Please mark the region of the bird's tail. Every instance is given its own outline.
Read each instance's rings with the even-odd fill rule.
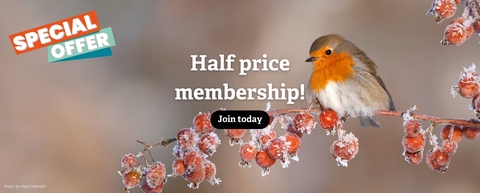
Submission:
[[[369,117],[364,116],[360,117],[359,116],[360,125],[365,128],[366,127],[370,126],[374,127],[381,128],[381,126],[377,120],[373,117]]]

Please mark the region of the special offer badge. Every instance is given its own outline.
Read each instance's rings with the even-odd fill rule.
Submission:
[[[20,32],[8,36],[17,55],[48,46],[48,63],[83,59],[110,56],[112,56],[111,46],[112,47],[116,45],[111,27],[101,29],[95,10],[85,13],[61,20]]]

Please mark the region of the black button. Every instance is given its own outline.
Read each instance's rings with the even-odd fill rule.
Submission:
[[[265,111],[257,110],[219,110],[212,113],[210,120],[212,126],[218,129],[262,129],[268,126],[270,119],[269,115]]]

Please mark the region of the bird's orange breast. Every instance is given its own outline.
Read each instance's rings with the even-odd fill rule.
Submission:
[[[318,92],[322,91],[330,81],[341,83],[354,76],[354,61],[352,57],[346,52],[342,52],[340,53],[333,53],[329,56],[325,56],[314,61],[313,63],[314,67],[309,82],[310,90]],[[316,56],[319,52],[324,53],[324,50],[321,49],[311,53],[311,56]]]

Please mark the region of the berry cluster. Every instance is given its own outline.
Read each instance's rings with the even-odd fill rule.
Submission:
[[[262,167],[262,177],[268,174],[271,168],[279,159],[283,168],[288,167],[289,159],[297,161],[299,160],[297,154],[298,151],[301,146],[301,139],[305,133],[310,134],[316,124],[313,116],[305,112],[298,114],[293,118],[284,115],[274,116],[270,116],[270,123],[265,129],[250,130],[250,136],[248,142],[240,142],[239,153],[240,161],[239,166],[243,168],[251,166],[250,162],[254,160],[261,169]],[[285,132],[282,136],[278,136],[274,129],[276,122],[280,122]],[[282,121],[287,120],[287,125]]]
[[[212,185],[221,183],[221,180],[215,177],[216,173],[216,165],[206,158],[213,155],[220,144],[220,140],[210,122],[210,113],[199,113],[194,119],[192,128],[181,129],[177,134],[176,138],[168,139],[153,145],[148,145],[139,141],[144,145],[144,149],[136,157],[132,154],[127,154],[122,158],[121,165],[123,170],[118,172],[122,177],[126,192],[135,187],[140,186],[141,190],[146,193],[160,193],[163,189],[164,184],[167,180],[167,177],[173,177],[181,176],[189,182],[188,186],[194,189],[198,188],[200,183],[204,181],[210,182]],[[160,145],[165,146],[174,141],[178,142],[173,149],[173,155],[177,158],[172,165],[172,173],[167,175],[164,163],[154,161],[150,166],[146,161],[145,154],[152,147]],[[134,166],[139,156],[144,162]]]
[[[435,16],[436,22],[439,23],[446,19],[453,17],[455,14],[457,9],[457,5],[465,1],[465,8],[463,13],[461,17],[458,17],[452,20],[445,30],[443,40],[441,40],[441,44],[446,45],[453,45],[457,46],[463,43],[472,36],[473,32],[474,32],[480,35],[480,9],[479,5],[480,1],[476,0],[433,0],[431,8],[428,10],[427,14],[431,13]]]
[[[333,142],[330,148],[330,152],[339,166],[348,166],[348,162],[356,156],[359,146],[358,139],[351,133],[347,134],[343,127],[346,117],[339,118],[336,112],[330,109],[311,108],[313,101],[309,108],[272,110],[268,112],[270,119],[268,126],[263,129],[225,129],[224,133],[228,137],[230,146],[239,145],[240,168],[251,167],[251,162],[255,161],[262,170],[262,176],[267,175],[272,167],[278,160],[285,169],[291,160],[298,161],[297,153],[301,146],[303,135],[311,133],[317,124],[326,131],[328,136],[337,134],[338,139]],[[188,186],[194,189],[198,188],[201,182],[206,181],[213,185],[222,182],[216,176],[216,165],[206,158],[215,153],[221,142],[210,121],[211,113],[199,113],[193,120],[193,127],[179,130],[175,138],[164,139],[159,143],[152,145],[148,145],[143,142],[137,141],[144,145],[143,150],[136,155],[132,154],[125,154],[120,161],[122,169],[119,173],[127,191],[138,185],[144,193],[161,193],[168,177],[172,178],[180,176],[189,182]],[[375,115],[382,115],[404,117],[403,128],[405,134],[402,141],[404,158],[409,163],[415,165],[420,163],[424,156],[424,151],[427,139],[432,147],[425,155],[427,165],[433,170],[443,173],[447,171],[450,161],[450,157],[455,153],[462,138],[473,139],[477,138],[480,133],[480,121],[475,120],[451,119],[444,119],[432,116],[412,113],[418,107],[414,107],[404,112],[390,111],[378,111]],[[471,108],[480,120],[480,79],[473,65],[461,72],[457,85],[452,87],[451,91],[454,96],[458,94],[463,97],[472,100]],[[176,158],[172,165],[172,172],[168,175],[164,164],[152,159],[152,163],[148,165],[145,153],[150,153],[151,148],[160,145],[165,147],[173,142],[177,142],[173,149],[173,154]],[[446,124],[440,133],[442,141],[441,146],[437,142],[437,137],[432,133],[435,126],[441,124]],[[428,129],[423,129],[420,120],[432,122]],[[283,135],[278,135],[274,128],[278,122],[283,131]],[[247,141],[242,141],[248,130],[250,135]],[[319,113],[317,122],[311,113]],[[287,114],[296,114],[293,117]]]
[[[176,140],[177,142],[173,149],[173,154],[176,158],[172,166],[172,173],[168,177],[174,177],[181,176],[189,182],[188,186],[194,189],[198,188],[200,183],[204,181],[209,181],[212,185],[221,183],[221,179],[215,178],[216,172],[216,168],[214,163],[207,159],[208,156],[212,156],[216,151],[220,142],[218,135],[214,133],[215,129],[211,129],[208,125],[204,128],[200,128],[198,123],[204,121],[199,119],[194,119],[194,128],[181,129],[177,134]],[[202,116],[209,113],[201,113],[197,116]]]
[[[257,164],[262,170],[262,177],[270,172],[270,168],[279,160],[283,168],[288,167],[289,159],[297,161],[299,160],[297,153],[301,145],[301,138],[306,134],[310,134],[317,124],[313,115],[309,113],[308,110],[298,113],[293,118],[284,114],[280,114],[276,116],[270,116],[270,123],[266,128],[258,130],[250,130],[250,138],[246,143],[238,139],[246,132],[242,130],[237,131],[225,130],[226,135],[231,138],[231,142],[233,141],[240,144],[239,151],[240,162],[239,167],[251,167],[250,161],[255,160]],[[320,112],[318,119],[320,126],[327,131],[327,135],[338,132],[338,140],[334,141],[331,147],[331,153],[339,165],[346,166],[348,161],[355,157],[358,151],[358,139],[352,133],[346,134],[342,127],[342,123],[334,110],[325,110]],[[278,121],[285,132],[279,138],[273,128]],[[235,143],[229,143],[232,145]]]
[[[150,165],[146,164],[145,151],[154,146],[145,145],[144,151],[141,152],[136,156],[132,154],[125,154],[121,161],[122,171],[119,171],[119,173],[122,177],[122,181],[125,186],[125,191],[129,192],[127,191],[139,185],[143,192],[148,193],[158,193],[162,192],[164,185],[167,181],[166,174],[166,170],[164,164],[158,161],[154,162]],[[137,156],[144,160],[144,165],[135,166],[137,160]]]
[[[456,125],[449,124],[444,126],[441,132],[441,137],[443,141],[441,145],[438,145],[436,136],[431,133],[436,124],[434,122],[427,130],[423,130],[421,125],[417,119],[413,118],[409,113],[417,108],[415,107],[406,112],[403,116],[404,120],[403,124],[405,135],[402,142],[404,149],[403,156],[407,162],[413,165],[419,164],[423,157],[423,152],[425,145],[425,138],[428,137],[433,148],[426,153],[426,162],[430,169],[443,173],[447,171],[450,160],[450,156],[453,155],[458,147],[458,142],[460,142],[463,137],[470,139],[475,139],[480,132],[480,128],[476,127],[463,127]]]
[[[418,120],[411,116],[411,111],[416,110],[416,106],[403,114],[404,121],[403,123],[405,135],[402,142],[404,149],[403,155],[408,163],[416,165],[423,159],[423,150],[425,146],[425,138],[428,137],[433,148],[427,152],[426,156],[427,158],[426,163],[431,169],[444,173],[448,168],[450,160],[450,156],[456,152],[459,143],[463,137],[470,139],[474,139],[480,134],[480,127],[461,126],[452,124],[448,124],[443,127],[441,134],[442,144],[438,145],[436,136],[432,134],[433,129],[437,123],[433,121],[431,126],[427,130],[423,130],[421,125]],[[452,87],[451,92],[454,97],[458,94],[463,97],[472,100],[471,108],[475,113],[478,119],[479,118],[480,98],[480,92],[479,88],[480,80],[475,70],[475,63],[472,66],[463,70],[456,85]],[[471,123],[480,123],[475,119],[467,121]]]

